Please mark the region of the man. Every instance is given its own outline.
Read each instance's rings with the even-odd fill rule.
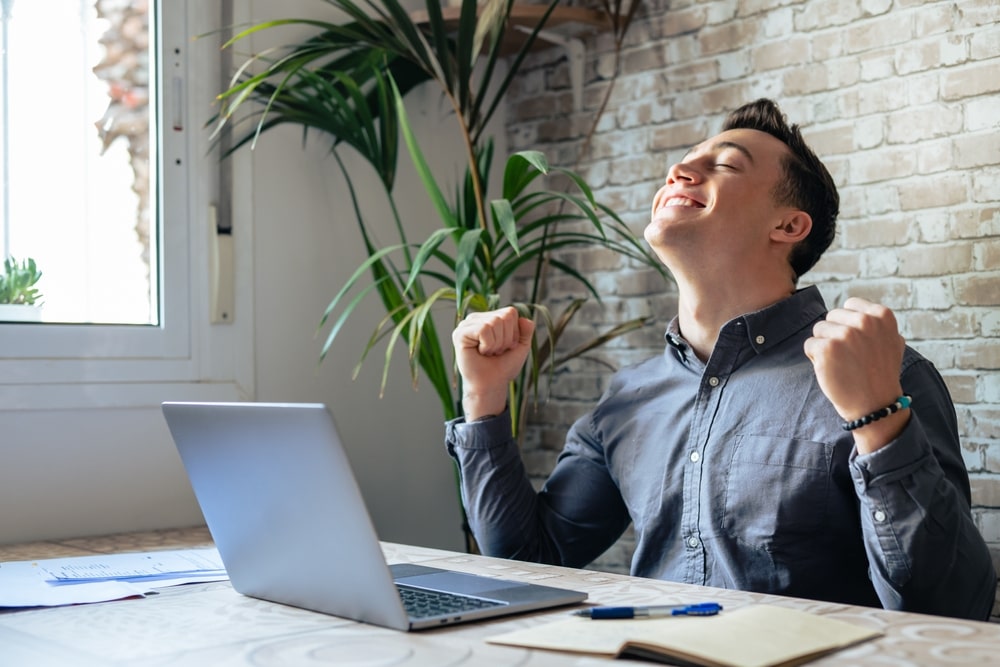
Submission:
[[[997,582],[990,555],[971,518],[969,481],[960,452],[954,408],[941,378],[930,362],[905,345],[890,309],[854,297],[828,313],[817,288],[795,289],[799,276],[812,267],[833,239],[840,198],[828,172],[771,100],[758,100],[731,113],[722,133],[695,147],[671,169],[654,200],[645,238],[672,273],[678,286],[678,313],[668,328],[664,354],[616,373],[600,402],[572,426],[564,449],[543,489],[536,494],[526,476],[505,408],[507,384],[524,364],[535,325],[511,309],[469,315],[454,331],[453,340],[463,384],[464,417],[447,424],[447,447],[461,468],[463,498],[479,546],[489,555],[583,567],[610,546],[632,522],[636,531],[633,575],[903,610],[984,619],[990,614]]]

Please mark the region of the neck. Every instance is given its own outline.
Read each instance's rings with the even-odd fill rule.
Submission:
[[[680,278],[675,275],[679,290],[678,309],[678,320],[680,332],[702,361],[707,361],[714,349],[720,330],[725,323],[739,316],[767,307],[793,294],[796,286],[789,280],[762,281],[758,280],[741,281],[737,279],[702,283]]]

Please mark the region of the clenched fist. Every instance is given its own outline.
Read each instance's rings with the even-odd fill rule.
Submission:
[[[853,420],[893,403],[903,393],[900,383],[900,373],[905,344],[892,311],[886,307],[854,296],[846,300],[842,308],[831,310],[823,321],[818,322],[813,329],[813,336],[805,342],[804,351],[813,364],[820,387],[844,420]],[[853,431],[859,453],[871,452],[887,444],[901,431],[909,417],[909,410],[903,410],[888,417]]]
[[[463,408],[467,422],[481,417],[502,412],[506,404],[508,384],[517,376],[524,364],[531,347],[534,325],[531,320],[520,316],[515,308],[508,307],[494,311],[471,313],[454,329],[452,336],[458,368],[463,380]]]

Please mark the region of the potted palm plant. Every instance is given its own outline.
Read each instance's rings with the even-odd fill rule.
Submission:
[[[42,275],[34,259],[28,258],[20,262],[10,256],[4,260],[3,271],[0,275],[0,322],[37,322],[41,320],[40,308],[42,296],[38,289],[37,284]]]
[[[552,167],[539,151],[521,151],[505,158],[501,193],[492,199],[487,192],[495,149],[485,129],[543,25],[559,1],[553,0],[515,54],[504,55],[504,37],[513,4],[511,0],[463,0],[456,25],[445,22],[439,0],[426,0],[426,19],[418,25],[397,0],[365,0],[363,7],[350,0],[325,0],[347,17],[342,23],[293,18],[263,22],[241,31],[226,44],[230,48],[258,32],[292,24],[310,29],[313,34],[299,43],[253,55],[239,68],[228,89],[221,93],[216,135],[232,132],[226,155],[254,143],[262,132],[289,123],[332,138],[331,154],[348,187],[366,256],[320,317],[320,330],[326,333],[320,356],[325,356],[359,303],[370,294],[380,298],[386,312],[361,354],[355,374],[371,351],[384,344],[383,389],[393,348],[406,345],[414,384],[422,374],[438,394],[444,419],[459,416],[461,389],[455,381],[449,335],[439,335],[433,314],[445,310],[455,321],[471,310],[487,310],[511,303],[539,324],[530,364],[509,389],[515,436],[522,432],[530,396],[546,373],[612,339],[645,324],[643,317],[624,323],[566,351],[558,348],[561,334],[587,298],[601,299],[591,282],[558,254],[564,249],[598,245],[667,276],[664,268],[612,210],[598,202],[584,180],[572,170]],[[464,146],[464,179],[442,185],[430,169],[408,119],[404,99],[409,91],[430,81],[437,85],[450,105],[455,128]],[[392,210],[396,240],[380,246],[373,239],[349,172],[337,150],[349,145],[374,168]],[[400,141],[405,145],[442,225],[423,239],[409,239],[407,225],[393,197]],[[584,294],[556,315],[542,303],[544,279],[555,272],[578,282]],[[516,299],[511,287],[516,279],[528,285]],[[506,74],[498,75],[503,57],[509,58]]]

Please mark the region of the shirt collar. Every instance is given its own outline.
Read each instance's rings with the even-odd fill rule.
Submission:
[[[809,286],[795,292],[787,298],[760,310],[743,315],[740,319],[744,322],[750,345],[759,354],[780,343],[822,317],[827,310],[821,294],[816,286]]]
[[[758,354],[781,342],[822,317],[827,310],[821,294],[816,286],[810,286],[796,291],[790,296],[776,303],[759,310],[739,316],[724,325],[723,330],[742,323],[751,346]],[[665,339],[668,345],[682,361],[686,358],[689,347],[679,331],[678,319],[676,315],[669,323],[665,335]]]

